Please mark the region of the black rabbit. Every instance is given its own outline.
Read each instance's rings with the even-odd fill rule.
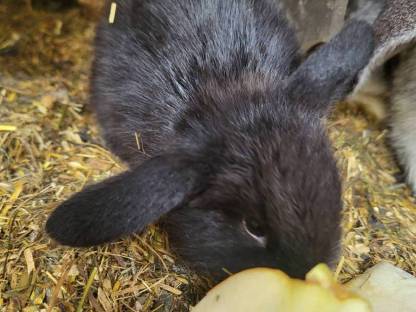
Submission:
[[[318,262],[334,263],[339,252],[341,205],[340,179],[322,120],[336,100],[344,97],[350,90],[359,72],[367,63],[373,51],[373,31],[369,23],[356,19],[349,22],[340,33],[301,64],[294,32],[281,14],[275,1],[258,0],[118,0],[114,25],[104,20],[98,26],[95,63],[93,67],[91,100],[109,148],[130,166],[130,170],[120,175],[89,187],[66,201],[54,211],[47,223],[47,232],[60,243],[72,246],[88,246],[104,243],[134,232],[143,231],[147,225],[161,218],[170,238],[171,246],[185,261],[198,271],[222,278],[224,269],[234,272],[253,266],[277,267],[296,277],[301,277]],[[139,150],[136,143],[136,133],[143,139],[143,149]]]

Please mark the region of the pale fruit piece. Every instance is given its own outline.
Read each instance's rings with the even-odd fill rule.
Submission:
[[[370,308],[365,301],[336,283],[327,265],[317,265],[306,277],[306,281],[289,278],[286,274],[278,270],[262,268],[250,269],[239,273],[232,276],[212,289],[191,312],[258,312],[302,312],[306,311],[313,312],[371,312]]]
[[[408,273],[386,262],[381,262],[356,278],[350,281],[346,286],[368,300],[374,312],[392,312],[396,311],[401,312],[416,312],[416,278]]]

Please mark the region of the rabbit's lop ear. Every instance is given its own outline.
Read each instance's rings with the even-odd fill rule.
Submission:
[[[367,22],[354,19],[347,24],[334,38],[311,55],[292,75],[289,79],[288,84],[289,98],[300,105],[304,105],[310,109],[320,112],[326,112],[330,104],[345,97],[351,92],[360,72],[369,62],[374,51],[375,43],[373,29]]]
[[[76,194],[57,208],[52,214],[46,224],[46,230],[53,239],[65,245],[79,247],[96,245],[107,242],[128,234],[141,231],[149,224],[156,221],[162,215],[183,204],[202,189],[200,175],[206,169],[201,165],[178,155],[168,155],[152,158],[136,168],[92,186]]]

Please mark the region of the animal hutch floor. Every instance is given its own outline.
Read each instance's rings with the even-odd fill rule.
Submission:
[[[0,311],[157,311],[187,311],[207,286],[207,282],[182,267],[169,250],[167,239],[157,227],[151,227],[145,234],[101,247],[82,250],[60,247],[50,242],[43,229],[46,218],[56,204],[87,184],[107,177],[123,169],[121,164],[106,151],[99,137],[92,116],[86,107],[89,69],[92,52],[91,42],[94,35],[95,11],[91,8],[77,8],[62,12],[30,10],[23,2],[11,0],[0,4]],[[345,281],[381,260],[386,260],[416,275],[416,204],[408,188],[396,178],[400,172],[387,145],[388,133],[360,112],[340,105],[328,123],[344,181],[345,216],[344,221],[344,252],[337,271],[339,280]]]

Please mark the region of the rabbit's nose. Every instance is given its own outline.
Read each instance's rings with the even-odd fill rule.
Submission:
[[[287,272],[285,273],[287,274],[292,278],[301,279],[305,279],[306,274],[313,268],[309,266],[305,267],[299,267],[295,269],[291,269]]]
[[[315,260],[308,257],[297,257],[291,259],[287,261],[287,263],[280,268],[283,271],[292,278],[303,279],[305,279],[305,275],[314,267],[321,262],[319,261],[315,261]]]

